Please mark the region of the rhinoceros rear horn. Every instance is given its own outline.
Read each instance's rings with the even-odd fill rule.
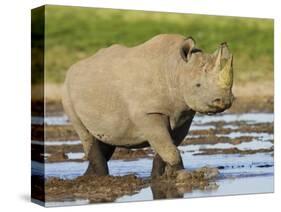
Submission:
[[[191,37],[189,37],[185,39],[182,44],[180,48],[180,54],[183,60],[187,62],[190,58],[192,53],[192,51],[194,48],[196,43],[194,39]]]

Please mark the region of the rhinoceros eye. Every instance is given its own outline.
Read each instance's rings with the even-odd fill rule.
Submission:
[[[202,84],[198,83],[197,82],[196,87],[200,87],[201,85]]]

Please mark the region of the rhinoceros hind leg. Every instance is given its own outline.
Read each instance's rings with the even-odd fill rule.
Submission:
[[[104,175],[108,175],[108,169],[107,162],[110,158],[114,150],[114,147],[104,144],[94,137],[83,124],[75,111],[71,102],[65,84],[63,87],[63,96],[62,101],[64,109],[70,120],[83,145],[83,149],[85,154],[85,158],[89,160],[89,165],[87,170],[84,174],[91,174],[103,176]]]
[[[113,153],[115,149],[115,147],[104,143],[95,138],[94,137],[88,156],[89,164],[87,169],[84,175],[91,175],[104,176],[109,174],[108,166],[107,161],[109,160]]]

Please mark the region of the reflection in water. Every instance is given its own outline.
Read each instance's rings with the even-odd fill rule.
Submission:
[[[218,189],[218,185],[214,182],[203,181],[199,181],[197,182],[193,180],[192,184],[190,183],[178,184],[180,183],[151,183],[150,187],[152,192],[152,196],[154,200],[159,199],[166,199],[179,198],[183,198],[185,193],[189,193],[193,191],[194,190],[198,190],[203,192],[207,190],[211,190],[216,191],[214,190]]]
[[[164,184],[156,184],[152,183],[151,186],[152,193],[153,195],[153,199],[164,199],[177,198],[181,198],[183,197],[183,193],[179,192],[179,191],[176,185],[172,183]]]
[[[194,189],[195,190],[198,191],[202,193],[208,191],[216,192],[217,189],[218,191],[219,185],[214,182],[200,181],[193,185],[189,184],[181,184],[167,183],[163,184],[157,183],[152,183],[150,189],[151,187],[152,195],[154,200],[159,199],[165,199],[180,198],[184,198],[185,194],[192,193]]]

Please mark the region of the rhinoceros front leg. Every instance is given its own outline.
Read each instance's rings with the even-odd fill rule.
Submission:
[[[184,139],[188,133],[193,119],[195,113],[191,114],[190,113],[190,117],[185,121],[185,123],[171,131],[171,136],[173,139],[175,145],[178,146],[179,146]],[[153,161],[153,165],[151,174],[152,178],[156,178],[163,175],[165,171],[166,166],[166,162],[158,155],[160,154],[156,154]]]
[[[145,138],[149,143],[150,145],[159,156],[167,165],[170,173],[172,174],[173,172],[183,168],[182,160],[179,151],[174,143],[174,142],[170,134],[168,118],[164,115],[158,114],[151,114],[141,120],[141,129],[143,134]]]

